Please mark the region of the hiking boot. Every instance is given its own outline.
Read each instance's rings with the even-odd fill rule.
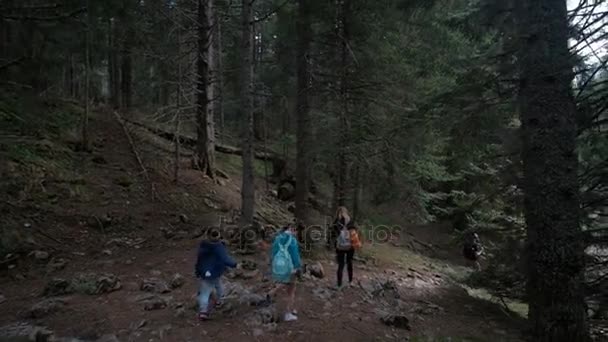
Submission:
[[[214,308],[219,308],[225,303],[222,301],[216,301],[214,304]]]
[[[292,313],[290,312],[288,313],[286,313],[284,317],[284,321],[288,322],[290,321],[294,321],[298,320],[298,317]]]
[[[200,321],[206,321],[210,319],[209,314],[205,312],[200,312],[198,315],[199,322]]]

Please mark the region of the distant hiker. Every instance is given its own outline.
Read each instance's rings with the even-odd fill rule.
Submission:
[[[200,281],[198,296],[199,312],[199,320],[205,320],[209,319],[209,315],[212,308],[221,305],[221,301],[223,296],[223,288],[221,278],[227,267],[236,268],[237,264],[228,254],[227,249],[221,239],[221,234],[219,228],[210,228],[207,233],[208,239],[202,241],[199,246],[195,272],[196,276]]]
[[[286,288],[287,292],[287,298],[285,308],[284,321],[294,321],[298,319],[297,312],[294,307],[296,287],[296,279],[301,273],[301,263],[298,242],[296,238],[297,231],[294,225],[288,225],[283,228],[280,234],[277,235],[273,242],[270,259],[272,278],[277,285],[271,290],[267,296],[268,303],[280,288]]]
[[[337,275],[337,286],[339,290],[342,286],[343,272],[346,263],[349,282],[349,286],[352,285],[353,277],[353,261],[355,250],[361,247],[361,242],[355,226],[352,221],[345,207],[339,207],[337,211],[335,220],[333,226],[337,234],[335,249],[338,266]]]
[[[465,258],[468,262],[470,266],[474,265],[477,270],[481,270],[481,267],[479,263],[479,259],[483,252],[483,247],[480,241],[479,237],[477,233],[470,233],[467,234],[463,248],[463,254]]]

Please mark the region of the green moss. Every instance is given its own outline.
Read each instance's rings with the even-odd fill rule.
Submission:
[[[216,159],[217,167],[223,171],[233,175],[242,173],[242,160],[241,156],[222,153],[216,153]],[[265,177],[267,171],[268,175],[272,174],[272,167],[271,163],[255,159],[254,162],[254,173],[256,177]],[[266,171],[264,165],[266,162]]]

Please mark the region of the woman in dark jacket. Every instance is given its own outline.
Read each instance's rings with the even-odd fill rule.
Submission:
[[[353,266],[352,262],[354,257],[355,247],[351,238],[353,235],[354,226],[347,210],[345,207],[339,207],[337,210],[335,219],[332,226],[332,232],[335,237],[335,243],[336,257],[338,265],[337,276],[337,286],[339,290],[342,286],[342,283],[344,267],[346,264],[348,273],[349,285],[351,285],[353,280]]]

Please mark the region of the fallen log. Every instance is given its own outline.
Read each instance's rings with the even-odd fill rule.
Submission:
[[[160,128],[149,126],[140,122],[126,119],[124,119],[125,122],[143,128],[160,137],[173,142],[177,141],[174,133]],[[220,153],[238,155],[242,155],[242,149],[232,146],[220,144],[215,144],[215,150]],[[275,162],[276,159],[281,164],[287,164],[284,160],[275,154],[266,152],[256,152],[255,157],[256,159]],[[191,149],[195,149],[198,139],[181,134],[178,137],[181,145]]]

